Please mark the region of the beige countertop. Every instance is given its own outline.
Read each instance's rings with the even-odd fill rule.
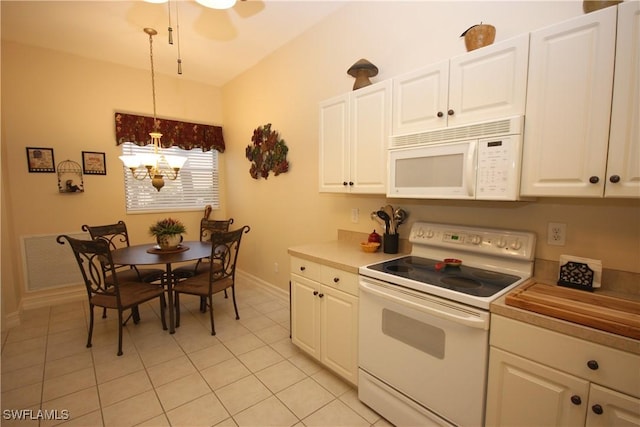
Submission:
[[[609,347],[635,354],[640,355],[640,341],[630,338],[563,320],[507,305],[505,301],[507,296],[504,295],[491,303],[490,310],[492,314],[497,314],[537,326]],[[526,286],[526,283],[520,286]]]

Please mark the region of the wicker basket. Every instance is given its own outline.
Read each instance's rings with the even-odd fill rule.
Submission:
[[[486,24],[479,24],[468,29],[464,34],[465,44],[467,51],[471,51],[482,47],[490,45],[494,42],[495,38],[496,30],[494,26]]]

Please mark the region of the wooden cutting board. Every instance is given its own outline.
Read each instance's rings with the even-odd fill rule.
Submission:
[[[506,296],[506,304],[512,306],[602,330],[635,339],[640,339],[640,302],[557,286],[542,284],[534,282],[514,291]]]

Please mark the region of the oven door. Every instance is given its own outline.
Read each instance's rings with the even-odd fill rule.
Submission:
[[[388,197],[434,198],[455,199],[475,199],[475,194],[477,161],[476,156],[477,139],[459,142],[390,150],[389,155],[389,180]]]
[[[359,398],[396,425],[415,424],[415,419],[407,420],[407,414],[416,413],[416,403],[420,405],[417,409],[425,414],[424,425],[433,425],[433,413],[441,417],[441,425],[482,425],[484,416],[485,388],[488,358],[489,313],[484,311],[377,280],[360,276],[359,339],[359,361],[360,375],[365,381],[359,384]],[[404,400],[408,405],[385,405],[385,402],[398,402]],[[385,389],[388,397],[381,397]]]

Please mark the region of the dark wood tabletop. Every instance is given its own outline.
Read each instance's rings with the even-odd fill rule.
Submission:
[[[148,250],[154,248],[156,244],[144,244],[116,249],[112,251],[112,259],[115,264],[132,265],[167,264],[171,264],[179,262],[190,261],[211,256],[211,243],[198,241],[184,241],[181,245],[189,249],[181,252],[157,253],[149,253]]]

